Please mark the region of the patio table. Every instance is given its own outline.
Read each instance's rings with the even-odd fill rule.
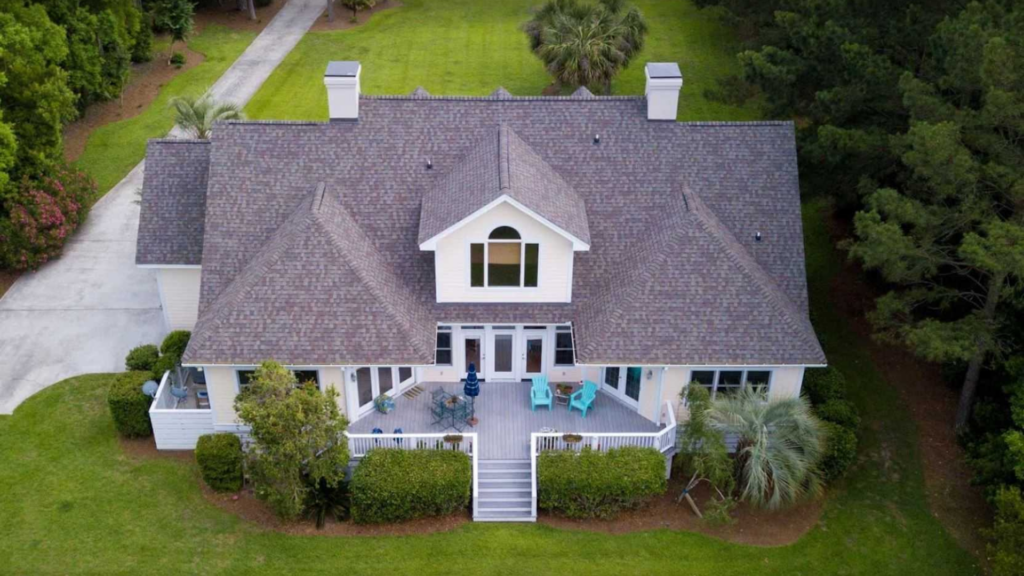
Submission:
[[[445,412],[445,416],[451,418],[450,425],[446,427],[454,428],[460,432],[464,429],[457,424],[461,416],[464,421],[467,414],[467,402],[466,398],[460,395],[457,395],[446,398],[441,401],[442,408]]]
[[[575,391],[575,386],[570,383],[557,383],[554,387],[554,398],[556,405],[568,405],[571,394]]]

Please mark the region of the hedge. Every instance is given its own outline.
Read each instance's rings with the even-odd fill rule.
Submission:
[[[215,491],[228,492],[235,492],[241,489],[243,481],[243,455],[241,442],[238,436],[228,433],[205,434],[199,437],[195,451],[196,460],[201,472],[202,477],[206,484]]]
[[[418,518],[449,515],[467,508],[470,504],[472,477],[472,468],[469,456],[459,451],[436,450],[372,449],[362,460],[353,473],[349,489],[351,497],[351,515],[354,522],[363,524],[397,522]]]
[[[134,371],[118,374],[111,385],[108,392],[108,403],[116,429],[124,437],[146,437],[152,435],[152,429],[148,411],[153,399],[142,392],[141,388],[144,382],[151,379],[152,373],[143,371]]]
[[[845,399],[845,390],[846,384],[844,375],[834,367],[829,367],[821,369],[810,369],[806,371],[802,388],[803,392],[814,406],[826,403],[830,400],[838,400]]]
[[[127,355],[125,359],[125,369],[131,371],[152,371],[155,364],[159,357],[159,351],[156,345],[150,344],[134,347]]]
[[[546,451],[538,457],[538,505],[541,509],[571,518],[612,518],[622,511],[641,507],[651,499],[665,493],[667,486],[664,455],[652,448],[625,447],[602,452],[585,449],[578,453],[567,451]]]
[[[839,399],[832,399],[818,406],[814,406],[813,410],[819,419],[837,424],[854,432],[858,427],[860,422],[860,417],[856,409],[852,403],[847,400]]]
[[[857,437],[853,431],[836,423],[827,421],[823,422],[826,432],[826,447],[818,464],[823,480],[828,484],[842,477],[856,459],[858,441]]]

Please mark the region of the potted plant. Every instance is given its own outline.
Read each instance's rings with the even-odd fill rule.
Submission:
[[[377,411],[383,414],[389,414],[395,407],[395,403],[393,398],[386,394],[382,394],[374,399],[374,405]]]

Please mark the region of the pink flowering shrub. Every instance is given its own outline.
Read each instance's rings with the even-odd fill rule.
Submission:
[[[60,166],[51,174],[32,180],[26,178],[4,201],[6,216],[0,219],[0,263],[4,267],[22,270],[37,268],[52,258],[59,256],[65,243],[84,218],[87,211],[88,202],[96,190],[94,182],[85,174]]]

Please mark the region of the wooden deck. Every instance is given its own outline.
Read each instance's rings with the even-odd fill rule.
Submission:
[[[476,416],[480,422],[474,427],[465,426],[464,432],[475,432],[479,434],[479,455],[481,459],[520,460],[529,459],[530,434],[546,427],[565,433],[658,432],[660,427],[614,399],[600,392],[585,419],[576,409],[571,414],[565,406],[557,405],[550,411],[545,407],[538,407],[536,412],[531,411],[529,395],[530,384],[526,382],[483,382],[476,403]],[[439,386],[451,393],[462,394],[462,384],[450,383],[419,383],[419,387],[425,390],[413,399],[404,394],[396,398],[396,409],[387,415],[373,411],[349,427],[352,433],[368,433],[377,427],[390,434],[398,427],[405,433],[426,433],[455,432],[454,429],[431,424],[433,419],[429,407],[431,390]]]

